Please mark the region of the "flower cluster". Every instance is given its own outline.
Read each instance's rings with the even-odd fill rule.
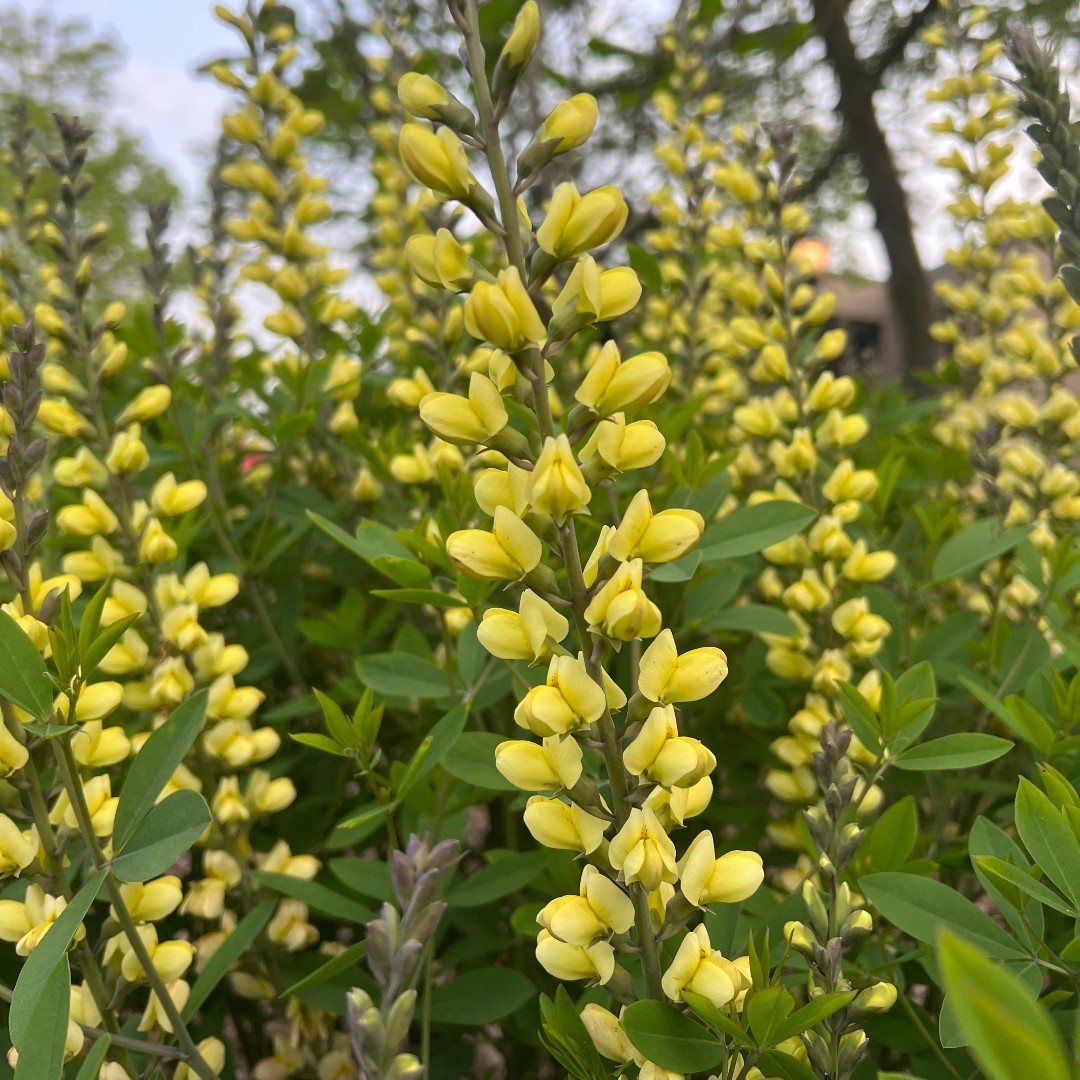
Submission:
[[[620,192],[607,186],[583,194],[569,182],[556,187],[541,223],[535,225],[521,196],[545,163],[586,143],[598,119],[594,100],[583,94],[557,105],[519,157],[516,185],[507,171],[497,120],[536,41],[538,11],[525,4],[488,86],[473,5],[453,10],[467,40],[478,118],[430,80],[424,80],[425,99],[441,102],[441,111],[424,110],[413,76],[402,79],[401,102],[419,118],[400,132],[401,159],[416,182],[467,207],[505,243],[506,266],[470,287],[463,306],[464,326],[489,351],[486,370],[471,371],[465,392],[433,391],[419,401],[420,415],[436,436],[455,445],[478,446],[484,467],[476,476],[475,501],[491,523],[448,535],[445,552],[458,570],[472,579],[520,589],[515,606],[486,608],[478,630],[481,642],[493,657],[538,668],[544,677],[523,695],[513,716],[532,737],[505,741],[495,751],[498,770],[529,797],[524,823],[540,843],[584,857],[579,893],[555,898],[538,915],[537,958],[558,979],[597,982],[624,1004],[635,997],[629,957],[639,960],[646,995],[679,1001],[687,989],[723,1008],[748,988],[745,968],[715,951],[699,918],[706,904],[746,899],[762,881],[762,860],[752,851],[719,852],[712,833],[702,831],[680,856],[671,835],[709,805],[715,756],[701,741],[682,732],[681,707],[710,695],[727,674],[726,657],[714,646],[681,652],[648,590],[649,568],[681,558],[700,540],[705,521],[695,510],[654,508],[648,489],[639,489],[615,520],[601,524],[595,492],[625,475],[657,463],[666,443],[654,423],[635,414],[661,397],[671,380],[667,359],[656,351],[625,357],[615,339],[591,350],[563,425],[555,422],[553,381],[578,336],[631,310],[642,292],[633,270],[601,267],[593,253],[619,236],[628,212]],[[424,250],[425,281],[463,292],[458,244],[448,235]],[[495,192],[493,199],[473,172],[464,136],[483,147]],[[617,1043],[615,1016],[591,1012],[597,1046],[604,1053]],[[671,965],[661,972],[658,942],[678,935],[681,944]],[[623,684],[611,672],[628,651],[637,659]],[[598,754],[605,766],[599,780],[590,765]],[[425,117],[442,122],[434,131],[420,121]]]

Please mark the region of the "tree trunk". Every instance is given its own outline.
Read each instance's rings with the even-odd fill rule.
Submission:
[[[867,198],[875,212],[876,226],[882,238],[890,264],[890,299],[902,370],[888,373],[908,380],[915,370],[931,365],[936,348],[929,331],[932,320],[931,291],[915,242],[907,196],[874,108],[873,94],[880,84],[876,75],[858,58],[846,20],[847,0],[813,0],[814,22],[839,86],[838,110],[844,122],[849,144],[856,154],[867,185]]]

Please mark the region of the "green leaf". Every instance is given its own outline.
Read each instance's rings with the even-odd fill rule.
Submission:
[[[1017,830],[1024,845],[1038,867],[1076,906],[1080,906],[1080,842],[1062,814],[1042,791],[1025,778],[1020,778],[1015,803],[1015,818]]]
[[[13,993],[9,1010],[9,1029],[12,1042],[20,1051],[34,1038],[35,1018],[46,1012],[45,997],[48,991],[48,984],[57,969],[67,969],[67,950],[104,882],[105,874],[95,873],[84,884],[40,941],[21,969]],[[62,1032],[65,1025],[58,1025]]]
[[[373,911],[359,901],[319,883],[273,872],[253,870],[248,872],[252,878],[267,887],[281,894],[303,901],[311,908],[331,917],[356,925],[364,925],[374,917]]]
[[[471,706],[469,702],[462,702],[446,713],[431,729],[425,741],[430,740],[426,752],[418,766],[413,782],[423,778],[437,765],[442,764],[461,735],[468,718]],[[404,798],[407,790],[403,780],[398,791],[398,799]]]
[[[355,740],[352,726],[341,707],[331,697],[316,688],[314,695],[321,709],[326,727],[332,738],[342,747],[350,747],[355,744]]]
[[[37,719],[44,721],[51,715],[53,698],[51,685],[47,677],[45,664],[31,640],[15,620],[5,612],[0,611],[0,694]]]
[[[1027,742],[1043,752],[1047,752],[1055,741],[1055,734],[1053,729],[1045,718],[1028,702],[1016,695],[1011,695],[1006,698],[1005,705],[1010,718],[1009,726]]]
[[[854,991],[823,994],[792,1014],[771,1032],[770,1042],[780,1043],[809,1029],[849,1004],[857,996]]]
[[[338,757],[348,757],[349,753],[345,750],[333,739],[326,735],[319,733],[304,732],[298,733],[290,732],[289,737],[297,743]]]
[[[269,921],[277,905],[273,898],[265,898],[246,914],[212,954],[193,985],[187,1002],[182,1009],[182,1016],[187,1022],[208,998],[235,963],[263,930]]]
[[[702,562],[707,565],[754,553],[782,541],[799,532],[816,516],[816,512],[803,504],[788,500],[776,499],[750,506],[740,507],[706,529],[700,547]]]
[[[513,968],[491,966],[457,975],[452,982],[434,989],[430,995],[430,1012],[433,1022],[474,1027],[503,1019],[520,1008],[536,994],[536,987],[528,977]]]
[[[83,677],[87,678],[94,673],[107,654],[123,636],[125,632],[141,618],[143,612],[134,612],[119,619],[112,623],[98,634],[87,650],[81,662]]]
[[[1068,1080],[1072,1075],[1059,1034],[1046,1011],[1035,1001],[1027,987],[1015,976],[986,957],[970,944],[946,932],[942,933],[939,943],[941,967],[946,991],[971,1052],[990,1080]]]
[[[366,941],[360,941],[352,945],[283,991],[279,996],[283,998],[289,998],[324,982],[339,973],[359,965],[366,954]]]
[[[942,544],[934,560],[931,576],[933,580],[938,581],[961,576],[980,567],[989,561],[1011,550],[1023,541],[1033,531],[1030,526],[1004,529],[996,517],[975,522],[961,529]]]
[[[466,732],[459,736],[447,754],[442,764],[446,771],[458,779],[478,787],[496,791],[516,791],[517,789],[499,773],[494,764],[495,748],[502,742],[506,741],[504,736],[488,732]]]
[[[993,956],[1008,959],[1023,958],[1027,953],[992,918],[955,890],[933,879],[897,872],[885,872],[862,877],[859,883],[860,889],[884,917],[905,933],[919,941],[929,944],[935,943],[942,929],[947,929],[963,937]]]
[[[893,761],[894,767],[908,771],[934,771],[971,768],[996,760],[1012,749],[1014,744],[1009,740],[982,733],[961,733],[943,736],[900,753]]]
[[[992,856],[980,856],[974,859],[979,869],[1001,883],[1011,886],[1032,897],[1041,903],[1074,918],[1080,917],[1076,907],[1062,899],[1045,885],[1018,867]]]
[[[878,753],[881,748],[879,721],[871,705],[855,687],[841,680],[837,685],[844,715],[852,729],[862,743],[873,752]]]
[[[648,1060],[661,1067],[680,1073],[690,1074],[716,1068],[725,1058],[725,1049],[713,1034],[667,1002],[649,1000],[633,1003],[622,1013],[621,1021],[623,1029],[633,1046]]]
[[[788,991],[781,987],[769,987],[749,994],[745,1008],[751,1031],[760,1046],[770,1045],[774,1040],[773,1033],[790,1014],[794,1006],[794,999]]]
[[[664,287],[659,264],[655,256],[637,244],[629,243],[627,248],[630,264],[642,283],[650,293],[660,293]],[[589,47],[593,47],[597,44],[594,38]]]
[[[127,882],[144,882],[165,873],[198,839],[213,821],[209,808],[200,794],[191,790],[183,789],[173,793],[152,808],[126,843],[122,852],[113,861],[113,873],[121,880]]]
[[[140,823],[153,806],[159,795],[191,748],[202,729],[209,691],[203,690],[186,701],[173,711],[163,724],[150,735],[132,762],[120,795],[115,818],[113,840],[115,851],[122,851]]]
[[[707,618],[706,624],[709,629],[743,631],[784,635],[793,635],[797,629],[786,612],[770,605],[751,603],[734,606]]]
[[[371,590],[371,595],[401,603],[423,605],[445,608],[453,608],[468,607],[470,603],[460,598],[430,589],[416,588],[397,588],[395,589],[377,589]]]
[[[38,1022],[34,1031],[17,1046],[19,1055],[14,1074],[15,1080],[60,1080],[63,1070],[66,1032],[70,1011],[70,966],[65,953],[48,973],[38,999]]]
[[[708,999],[683,989],[682,997],[693,1013],[713,1028],[735,1039],[741,1044],[747,1046],[753,1045],[753,1041],[749,1034],[734,1021],[726,1015]]]
[[[1014,721],[1011,715],[1002,702],[998,701],[991,691],[969,677],[960,677],[960,683],[990,711],[1007,725],[1013,727]]]
[[[914,848],[918,834],[918,821],[917,808],[913,796],[907,796],[886,810],[865,832],[859,844],[858,855],[861,864],[876,872],[897,870],[904,865]]]
[[[94,1043],[84,1059],[75,1080],[97,1080],[100,1069],[111,1044],[110,1038],[107,1034],[99,1037]]]
[[[400,652],[385,652],[362,657],[356,661],[356,672],[361,681],[376,693],[400,698],[445,699],[449,697],[450,688],[447,672],[430,661],[410,653]]]
[[[23,725],[24,731],[44,740],[48,740],[78,730],[79,724],[56,724],[32,722]]]
[[[348,889],[363,896],[380,901],[388,899],[391,894],[391,878],[387,863],[381,859],[358,856],[345,856],[329,860],[327,867],[330,872]]]
[[[547,855],[544,850],[520,853],[505,853],[468,877],[458,881],[450,890],[447,896],[449,903],[456,908],[481,906],[519,891],[534,880],[546,869]]]
[[[764,1070],[766,1075],[783,1080],[818,1080],[818,1075],[794,1057],[782,1051],[773,1049],[765,1052],[758,1057],[757,1062],[758,1068]]]

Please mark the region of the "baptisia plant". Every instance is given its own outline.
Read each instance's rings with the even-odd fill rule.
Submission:
[[[498,126],[523,66],[518,50],[538,16],[534,3],[525,4],[489,84],[474,2],[451,3],[451,12],[465,39],[477,115],[429,80],[402,79],[401,103],[417,117],[400,131],[401,161],[414,179],[444,199],[460,201],[501,244],[503,263],[476,280],[462,303],[465,330],[490,349],[488,366],[454,391],[432,391],[419,402],[420,416],[439,439],[476,450],[476,500],[485,520],[445,537],[446,553],[460,573],[486,583],[499,604],[483,611],[478,638],[494,658],[528,662],[538,676],[522,695],[513,717],[524,735],[497,746],[496,768],[528,797],[524,823],[538,842],[582,858],[579,893],[555,898],[538,913],[537,959],[556,979],[603,985],[617,1007],[644,997],[680,1002],[689,991],[721,1010],[749,989],[748,966],[715,950],[701,918],[706,904],[744,901],[763,879],[762,859],[753,851],[724,851],[720,839],[704,831],[691,843],[675,843],[679,829],[710,804],[715,755],[702,741],[683,733],[685,706],[709,696],[728,674],[725,653],[709,646],[682,652],[649,589],[652,568],[681,558],[698,544],[705,522],[695,510],[654,506],[648,488],[627,488],[628,475],[655,465],[665,450],[665,436],[640,412],[663,395],[672,378],[666,358],[658,351],[625,357],[616,334],[589,353],[589,368],[577,378],[578,344],[635,307],[642,292],[636,274],[627,267],[604,268],[593,253],[618,238],[628,215],[623,195],[610,185],[582,194],[572,183],[558,185],[537,224],[523,196],[548,162],[585,144],[598,120],[595,100],[583,94],[557,105],[519,156],[513,178]],[[429,284],[462,292],[462,254],[450,237],[442,234],[411,242],[416,272]],[[637,1062],[643,1076],[664,1075],[629,1042],[613,1011],[593,1003],[581,1015],[599,1053],[622,1062]],[[575,406],[564,413],[560,395],[573,372]],[[662,945],[674,944],[672,959],[661,960]],[[493,194],[483,186],[481,164],[490,176]]]

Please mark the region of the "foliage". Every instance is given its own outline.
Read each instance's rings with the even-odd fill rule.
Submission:
[[[16,198],[2,226],[3,454],[0,458],[0,979],[11,1068],[18,1080],[420,1077],[722,1078],[1067,1077],[1080,1059],[1080,771],[1080,588],[1074,124],[1051,57],[1023,35],[1013,44],[1022,101],[1013,96],[998,23],[973,5],[949,6],[924,29],[918,52],[937,74],[934,127],[957,145],[941,161],[957,238],[933,331],[943,356],[918,395],[875,379],[814,263],[813,154],[769,109],[702,79],[720,5],[686,4],[659,40],[663,62],[641,82],[593,93],[541,65],[543,36],[578,29],[575,5],[455,1],[410,23],[407,4],[349,25],[350,47],[318,41],[314,68],[289,6],[252,0],[240,11],[218,8],[238,47],[207,70],[232,95],[209,184],[204,232],[176,265],[167,202],[149,202],[143,244],[96,208],[116,194],[86,123],[13,113],[12,146],[53,145],[38,182],[43,206]],[[612,133],[648,117],[647,208],[610,182]],[[1006,194],[1019,126],[1028,122],[1054,194],[1043,207]],[[339,199],[333,147],[370,167],[370,187]],[[731,56],[800,47],[740,24]],[[341,226],[364,219],[355,267],[345,263]],[[3,190],[17,191],[29,159],[12,152]],[[378,286],[380,300],[360,303],[362,277]]]

